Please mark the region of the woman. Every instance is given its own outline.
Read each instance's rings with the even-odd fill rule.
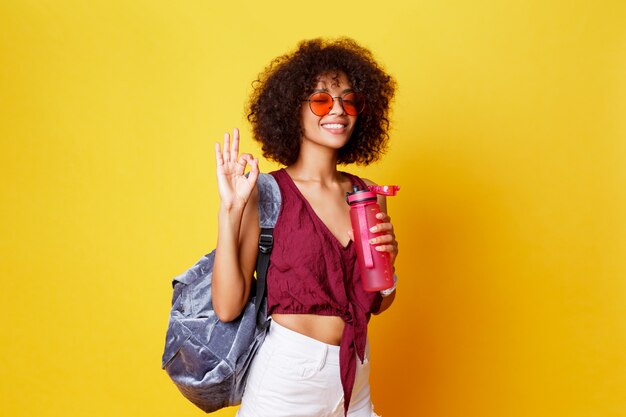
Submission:
[[[389,307],[395,296],[395,289],[382,294],[365,292],[362,288],[345,197],[355,184],[362,188],[373,183],[337,170],[337,164],[357,163],[366,165],[378,159],[387,146],[389,105],[395,90],[395,82],[375,62],[370,52],[349,39],[330,41],[318,39],[301,43],[296,51],[275,59],[257,81],[250,101],[248,118],[265,157],[279,162],[286,167],[272,173],[281,189],[282,205],[274,232],[274,247],[267,276],[268,315],[273,319],[266,340],[253,360],[238,417],[319,416],[375,416],[370,399],[367,329],[370,313],[377,314]],[[250,154],[239,154],[239,132],[235,129],[232,138],[225,133],[223,147],[216,143],[217,176],[220,199],[218,238],[212,285],[214,310],[221,320],[230,321],[239,316],[249,296],[257,254],[259,235],[256,182],[259,172],[259,161]],[[399,250],[383,197],[378,198],[382,211],[375,231],[384,233],[370,242],[376,250],[388,252],[393,263]],[[250,176],[243,175],[249,164]]]

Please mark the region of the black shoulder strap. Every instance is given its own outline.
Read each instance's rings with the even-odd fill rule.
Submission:
[[[255,305],[256,317],[259,318],[259,313],[265,303],[266,283],[267,273],[270,261],[270,256],[273,245],[273,231],[276,224],[282,200],[281,196],[280,189],[274,177],[270,174],[261,173],[258,178],[257,185],[259,196],[258,200],[260,233],[256,269],[256,290]],[[266,319],[265,316],[260,319]]]
[[[263,297],[265,297],[266,279],[267,273],[269,266],[270,256],[273,246],[273,228],[261,228],[259,240],[259,248],[256,269],[257,276],[255,306],[256,316],[257,318],[262,304]]]

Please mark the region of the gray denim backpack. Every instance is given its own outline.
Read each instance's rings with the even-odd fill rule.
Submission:
[[[274,177],[269,174],[260,174],[257,181],[259,200],[258,208],[261,231],[256,269],[256,284],[242,313],[236,320],[226,323],[219,320],[212,307],[211,284],[215,250],[204,256],[191,268],[173,279],[173,297],[162,362],[162,366],[184,396],[207,413],[229,406],[240,404],[251,361],[264,340],[269,323],[266,312],[265,281],[273,239],[272,233],[279,213],[281,201],[280,191]]]

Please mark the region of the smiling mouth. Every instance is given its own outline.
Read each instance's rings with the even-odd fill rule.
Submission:
[[[328,123],[326,124],[322,124],[322,128],[323,127],[330,129],[341,129],[346,127],[348,125],[337,123]]]

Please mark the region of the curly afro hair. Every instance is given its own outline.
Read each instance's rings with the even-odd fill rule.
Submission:
[[[254,89],[248,104],[247,117],[252,126],[255,139],[261,143],[264,157],[288,166],[294,163],[298,158],[302,133],[300,122],[300,111],[302,103],[312,92],[320,75],[344,72],[353,88],[365,96],[366,108],[358,117],[351,137],[347,144],[339,150],[337,163],[342,164],[355,163],[361,165],[367,165],[379,159],[386,149],[389,136],[389,107],[396,88],[395,80],[377,64],[370,51],[348,38],[342,38],[335,40],[325,40],[320,38],[301,42],[295,51],[275,58],[253,83]]]

